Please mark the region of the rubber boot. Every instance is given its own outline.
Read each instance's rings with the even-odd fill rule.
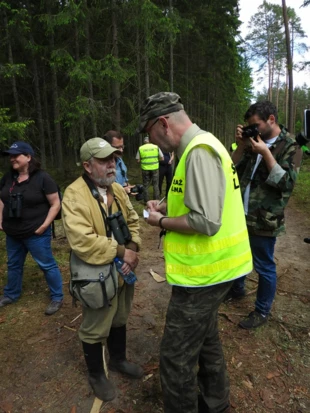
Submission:
[[[85,360],[86,362],[89,374],[89,382],[93,390],[96,397],[101,400],[106,401],[110,401],[114,399],[116,395],[114,386],[108,379],[106,376],[103,365],[103,361],[102,344],[100,343],[91,344],[84,342],[82,342]]]
[[[112,371],[116,371],[126,375],[132,378],[138,379],[142,377],[144,373],[142,368],[138,365],[133,363],[128,362],[126,358],[126,325],[116,328],[111,328],[109,336],[107,340],[107,345],[109,352],[110,357],[109,364],[109,369]]]

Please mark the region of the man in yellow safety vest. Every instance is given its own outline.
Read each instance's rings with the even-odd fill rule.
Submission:
[[[147,135],[144,139],[144,145],[140,146],[137,152],[136,157],[137,162],[141,165],[143,185],[143,191],[144,201],[145,203],[149,200],[148,189],[152,183],[153,189],[153,198],[158,200],[160,196],[159,191],[159,161],[164,160],[164,156],[161,150],[158,146],[153,144],[149,142],[149,138]]]
[[[252,271],[252,259],[238,179],[236,171],[228,152],[217,138],[193,124],[185,111],[179,95],[171,92],[161,92],[147,98],[141,108],[139,131],[148,133],[151,142],[160,146],[164,152],[174,152],[178,162],[168,195],[167,204],[152,200],[147,203],[149,216],[146,220],[151,226],[157,226],[166,231],[164,250],[167,282],[172,285],[172,293],[166,316],[166,324],[160,351],[160,371],[165,413],[196,413],[199,407],[199,412],[224,413],[230,412],[229,397],[229,383],[217,326],[218,308],[235,280]],[[197,396],[197,377],[200,392]]]

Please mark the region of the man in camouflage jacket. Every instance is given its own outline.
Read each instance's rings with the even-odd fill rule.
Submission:
[[[239,323],[240,327],[247,329],[256,328],[267,322],[268,317],[274,298],[276,290],[276,266],[274,260],[274,250],[277,236],[285,231],[285,225],[284,210],[292,193],[299,169],[301,160],[301,151],[294,138],[283,126],[278,124],[276,107],[268,100],[251,105],[244,118],[250,127],[256,125],[257,132],[253,131],[254,138],[245,137],[242,125],[238,125],[236,131],[236,139],[238,146],[232,156],[239,178],[249,234],[254,266],[259,278],[255,310]],[[242,298],[245,294],[245,277],[236,280],[229,294],[229,298]]]

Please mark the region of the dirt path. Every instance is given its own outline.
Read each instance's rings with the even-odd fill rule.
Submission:
[[[232,404],[236,413],[294,412],[303,413],[310,412],[310,335],[309,331],[310,279],[309,263],[310,246],[303,243],[303,238],[310,235],[310,224],[292,203],[288,211],[288,234],[278,240],[276,251],[278,267],[278,290],[271,317],[267,325],[256,331],[244,331],[238,328],[237,324],[241,317],[253,309],[257,279],[253,273],[247,281],[248,296],[240,302],[220,306],[220,329],[230,375]],[[22,297],[17,304],[0,309],[0,412],[29,413],[90,413],[95,399],[86,380],[86,370],[80,345],[76,332],[79,326],[81,307],[72,308],[70,295],[66,294],[64,308],[52,317],[46,317],[43,313],[48,301],[46,286],[38,269],[30,259],[26,273],[27,283]],[[151,228],[142,223],[143,246],[138,274],[135,302],[128,326],[128,358],[142,364],[146,374],[142,381],[131,381],[111,372],[110,376],[118,388],[118,395],[114,401],[102,405],[100,412],[111,413],[158,413],[162,411],[158,364],[159,345],[162,334],[166,309],[170,294],[170,287],[165,283],[156,283],[148,272],[150,268],[163,275],[164,265],[162,250],[158,248],[158,229]],[[65,284],[68,280],[67,247],[66,240],[58,238],[54,245],[56,256],[61,265]],[[5,264],[1,267],[0,292],[5,281]],[[4,250],[4,241],[1,240],[0,248]]]

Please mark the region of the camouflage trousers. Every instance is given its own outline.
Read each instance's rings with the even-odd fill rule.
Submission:
[[[165,413],[198,413],[198,384],[205,409],[209,413],[223,413],[229,408],[229,380],[218,331],[218,308],[232,285],[232,281],[208,287],[198,288],[178,287],[174,285],[166,316],[166,323],[160,351],[160,373]]]
[[[156,170],[142,170],[142,177],[144,190],[143,192],[144,200],[146,203],[149,199],[148,189],[152,183],[153,189],[153,199],[158,199],[160,198],[159,189],[159,169]]]

